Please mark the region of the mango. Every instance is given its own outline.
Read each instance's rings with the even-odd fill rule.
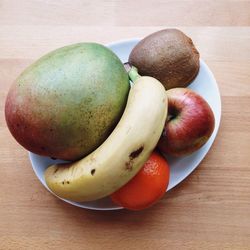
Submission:
[[[5,108],[5,115],[7,124],[10,131],[14,137],[23,147],[32,152],[41,155],[66,160],[77,160],[88,154],[104,142],[118,122],[125,108],[126,103],[130,86],[128,76],[119,58],[110,50],[104,46],[96,43],[78,43],[58,49],[44,56],[27,68],[17,79],[10,88],[6,101]]]

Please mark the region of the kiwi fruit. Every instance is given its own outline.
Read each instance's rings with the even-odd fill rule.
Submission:
[[[129,57],[129,63],[136,67],[141,75],[151,76],[159,80],[164,86],[167,89],[178,87],[185,87],[191,83],[198,73],[200,65],[199,62],[199,53],[195,47],[191,39],[178,29],[165,29],[151,34],[140,41],[132,50]]]

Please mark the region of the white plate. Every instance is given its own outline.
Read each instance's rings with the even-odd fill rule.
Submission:
[[[167,157],[168,162],[171,170],[170,175],[170,182],[167,190],[170,190],[183,180],[198,166],[209,150],[216,136],[219,126],[221,114],[221,103],[219,90],[215,79],[212,73],[204,61],[201,60],[199,73],[195,79],[188,87],[194,90],[204,97],[210,105],[215,115],[215,128],[213,134],[205,145],[200,149],[191,155],[186,157],[177,158]],[[63,162],[58,160],[53,160],[47,157],[43,157],[29,152],[29,155],[33,169],[38,178],[45,187],[49,190],[45,182],[43,173],[48,166],[57,162]],[[107,46],[116,53],[123,62],[127,62],[130,52],[140,39],[132,39],[130,40],[121,41],[109,44]],[[121,208],[112,203],[108,197],[97,201],[81,203],[64,200],[64,201],[76,206],[89,209],[98,210],[112,210],[121,209]]]

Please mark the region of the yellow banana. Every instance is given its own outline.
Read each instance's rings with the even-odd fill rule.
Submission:
[[[154,78],[145,76],[139,77],[132,67],[130,74],[135,81],[132,86],[129,94],[127,104],[123,116],[111,134],[101,146],[84,158],[76,162],[64,164],[58,164],[50,166],[45,173],[45,179],[48,187],[59,197],[78,202],[95,200],[109,195],[118,189],[132,179],[144,164],[155,147],[161,135],[167,115],[167,99],[165,90],[162,84]]]

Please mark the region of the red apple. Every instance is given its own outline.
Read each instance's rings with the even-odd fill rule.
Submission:
[[[214,129],[215,122],[214,115],[210,107],[206,101],[200,95],[189,89],[185,88],[174,88],[166,91],[168,98],[168,116],[165,125],[163,133],[158,144],[158,146],[161,152],[175,156],[181,156],[193,153],[195,151],[205,144],[210,137]]]

